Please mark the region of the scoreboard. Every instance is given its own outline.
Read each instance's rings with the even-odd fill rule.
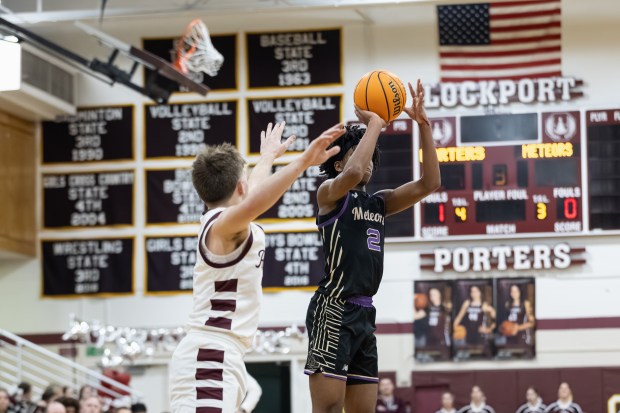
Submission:
[[[442,187],[420,203],[420,234],[423,239],[450,236],[485,235],[492,236],[531,233],[572,233],[584,231],[581,144],[581,113],[577,111],[438,117],[430,119],[440,164]],[[424,161],[420,150],[418,161]]]

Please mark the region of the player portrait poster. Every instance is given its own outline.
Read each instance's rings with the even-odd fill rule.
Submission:
[[[459,280],[454,283],[453,304],[453,331],[452,335],[453,343],[453,358],[460,360],[493,358],[493,340],[496,323],[496,311],[494,307],[493,284],[493,279],[483,279],[481,280]]]
[[[414,285],[414,325],[415,347],[415,357],[417,361],[424,362],[449,360],[451,353],[450,349],[451,345],[452,283],[448,281],[416,281]]]
[[[498,330],[495,339],[497,354],[498,358],[533,358],[535,354],[535,328],[536,324],[535,313],[535,278],[510,278],[496,280],[497,299],[496,304]]]

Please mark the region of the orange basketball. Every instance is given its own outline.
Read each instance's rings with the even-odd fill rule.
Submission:
[[[362,109],[374,112],[387,122],[390,122],[398,117],[402,111],[406,103],[407,97],[405,88],[399,78],[390,72],[383,70],[375,70],[364,75],[359,81],[355,89],[354,96],[354,101],[357,106]]]
[[[421,310],[427,307],[428,303],[428,299],[426,295],[427,294],[417,293],[414,297],[414,305],[416,310]]]
[[[454,340],[463,340],[466,338],[467,334],[466,328],[461,325],[459,325],[454,328],[453,337]]]
[[[507,320],[501,323],[499,330],[502,335],[505,336],[511,337],[517,335],[518,331],[518,325],[515,323]]]

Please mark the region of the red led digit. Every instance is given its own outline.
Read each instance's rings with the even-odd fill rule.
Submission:
[[[438,216],[439,222],[444,223],[445,221],[445,204],[439,204],[438,207]]]
[[[566,219],[575,219],[577,216],[577,202],[575,198],[566,198],[564,201],[564,215]]]

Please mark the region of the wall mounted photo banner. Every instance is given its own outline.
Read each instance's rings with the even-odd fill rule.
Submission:
[[[329,30],[315,30],[288,32],[282,32],[248,33],[246,39],[248,63],[248,85],[249,89],[258,88],[292,87],[329,85],[342,85],[342,45],[340,28]]]
[[[55,121],[42,121],[42,163],[65,163],[134,160],[134,127],[133,123],[134,115],[134,107],[130,105],[120,106],[79,108],[77,114],[72,116],[60,117]]]
[[[441,361],[450,360],[451,356],[452,330],[452,291],[453,287],[451,281],[415,281],[414,286],[414,324],[415,346],[415,357],[417,361],[422,362]]]
[[[41,244],[42,258],[42,295],[46,297],[112,296],[133,294],[133,278],[134,238],[110,238],[108,239],[79,239],[57,240],[42,240]]]

